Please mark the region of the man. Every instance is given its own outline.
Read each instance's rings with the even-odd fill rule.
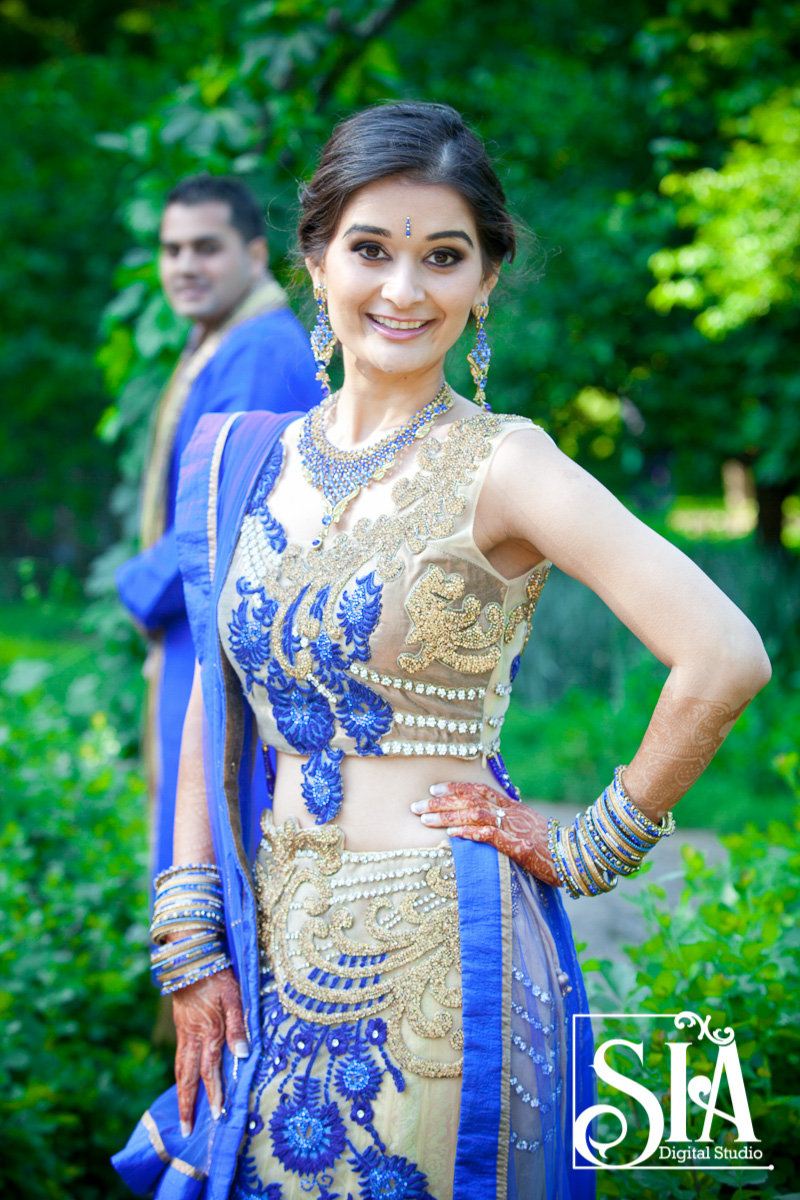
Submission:
[[[238,180],[203,175],[182,180],[168,195],[160,229],[160,280],[173,311],[193,321],[187,344],[156,410],[143,480],[141,527],[143,551],[117,571],[117,585],[122,602],[153,638],[147,672],[149,681],[147,756],[153,802],[152,865],[156,873],[172,864],[172,829],[182,726],[191,688],[195,658],[184,601],[175,540],[174,515],[180,459],[201,414],[259,409],[281,412],[307,409],[321,399],[308,337],[288,307],[286,295],[269,272],[263,214],[253,194]],[[264,799],[263,766],[257,763],[256,776]]]

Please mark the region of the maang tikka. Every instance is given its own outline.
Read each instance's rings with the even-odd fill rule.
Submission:
[[[489,306],[486,302],[476,305],[473,311],[476,319],[476,342],[472,350],[467,356],[467,361],[477,390],[473,401],[488,411],[492,411],[485,394],[485,388],[492,351],[489,347],[484,328],[484,323],[489,311]]]
[[[310,339],[313,356],[318,369],[316,379],[320,381],[324,399],[330,395],[330,381],[327,369],[329,365],[333,354],[337,339],[330,325],[327,309],[327,288],[323,285],[314,286],[314,296],[317,306],[317,315],[315,324],[310,335]]]

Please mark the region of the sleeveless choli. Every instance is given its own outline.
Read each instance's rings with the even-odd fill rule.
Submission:
[[[279,442],[266,462],[248,507],[217,611],[220,639],[253,709],[262,741],[280,751],[310,756],[303,769],[304,799],[319,823],[334,817],[341,803],[340,763],[345,755],[490,757],[499,753],[500,731],[536,604],[549,571],[548,562],[511,581],[494,570],[474,542],[473,527],[478,498],[498,444],[513,430],[537,427],[523,417],[481,414],[452,423],[440,438],[429,435],[403,472],[370,487],[370,494],[390,491],[389,509],[374,519],[360,519],[350,532],[331,535],[320,550],[295,539],[270,513],[270,497],[279,486],[285,450]]]

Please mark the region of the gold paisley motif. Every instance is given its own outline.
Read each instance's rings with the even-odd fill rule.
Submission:
[[[438,565],[432,565],[413,587],[406,601],[406,609],[412,621],[412,628],[406,639],[409,643],[421,643],[422,647],[417,654],[402,653],[398,657],[398,667],[412,674],[423,670],[435,660],[460,672],[473,674],[490,672],[498,661],[501,653],[500,643],[504,629],[503,610],[498,603],[489,603],[484,608],[474,594],[463,595],[466,581],[457,572],[447,576]],[[452,607],[463,598],[462,607]],[[482,617],[486,623],[485,628],[478,623]]]
[[[381,894],[361,897],[367,901],[366,915],[360,917],[361,937],[349,934],[357,922],[347,903],[337,899],[335,880],[341,892],[343,867],[341,829],[331,825],[300,830],[291,818],[280,828],[264,823],[265,840],[256,865],[256,892],[260,910],[259,937],[261,951],[274,971],[279,1001],[287,1012],[320,1025],[337,1026],[379,1014],[386,1023],[388,1047],[399,1065],[426,1078],[457,1077],[462,1071],[462,1058],[425,1058],[410,1048],[403,1036],[406,1027],[420,1038],[446,1041],[458,1056],[463,1049],[462,1029],[453,1025],[461,1006],[461,988],[447,981],[461,966],[456,884],[449,850],[406,853],[432,864],[393,872],[403,878],[376,889]],[[299,930],[292,935],[292,916],[302,911]],[[382,860],[379,854],[363,858]]]

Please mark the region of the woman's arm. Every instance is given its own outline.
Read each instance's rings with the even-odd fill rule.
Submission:
[[[229,968],[173,993],[173,1010],[177,1034],[175,1068],[182,1134],[186,1137],[191,1132],[199,1079],[204,1081],[213,1117],[219,1117],[223,1100],[221,1072],[222,1046],[226,1042],[233,1055],[247,1057],[249,1050],[238,982]],[[174,865],[215,862],[209,819],[203,757],[203,705],[199,666],[196,666],[192,690],[184,724],[179,766],[174,833]]]
[[[476,543],[493,564],[507,576],[519,574],[545,558],[592,589],[671,672],[639,746],[624,774],[625,787],[638,807],[657,822],[698,778],[749,701],[770,679],[770,667],[760,637],[748,619],[691,560],[633,516],[605,488],[563,454],[540,431],[526,430],[508,436],[498,449],[480,499],[475,527]],[[466,826],[459,833],[501,845],[491,805],[485,795],[466,804],[448,805],[449,792],[426,803],[425,824]],[[548,858],[543,821],[529,824],[531,862]],[[524,818],[514,809],[514,819],[519,824]]]

